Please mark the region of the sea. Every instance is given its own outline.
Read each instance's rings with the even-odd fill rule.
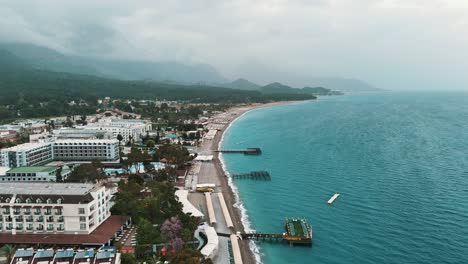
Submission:
[[[257,242],[251,244],[260,263],[274,264],[285,263],[358,263],[468,263],[468,93],[458,92],[378,92],[321,98],[317,100],[253,110],[245,114],[232,123],[221,142],[223,148],[261,147],[263,155],[223,154],[222,163],[229,174],[265,170],[271,173],[272,181],[259,181],[244,179],[230,180],[238,196],[237,206],[242,210],[244,223],[250,231],[282,233],[286,217],[304,217],[313,228],[313,245],[309,247],[292,246],[279,242]],[[326,203],[335,192],[341,194],[331,206]]]

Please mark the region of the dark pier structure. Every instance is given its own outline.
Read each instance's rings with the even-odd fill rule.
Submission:
[[[246,155],[261,155],[262,152],[260,148],[248,148],[244,149],[225,149],[217,150],[214,152],[227,153],[242,153]]]
[[[306,219],[298,218],[286,218],[285,225],[285,233],[264,233],[260,232],[246,233],[242,233],[238,232],[237,235],[244,239],[252,239],[260,241],[275,242],[287,242],[291,245],[299,245],[312,246],[312,227],[307,223]],[[229,237],[229,234],[218,233],[219,236]]]
[[[230,176],[234,179],[242,179],[261,180],[267,181],[271,180],[271,176],[269,172],[265,171],[253,171],[253,172],[238,174],[233,174]]]

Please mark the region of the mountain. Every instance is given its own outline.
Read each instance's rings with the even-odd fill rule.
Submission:
[[[378,91],[382,91],[382,89],[377,88],[366,82],[361,80],[355,79],[345,78],[325,77],[323,78],[310,78],[307,82],[314,86],[326,87],[333,90],[347,93],[352,92],[357,92]]]
[[[260,90],[261,86],[259,85],[242,78],[241,78],[229,83],[228,83],[222,86],[235,89],[246,90]]]
[[[129,60],[123,60],[65,55],[55,50],[44,47],[31,44],[21,43],[5,43],[0,45],[0,48],[8,51],[15,55],[36,69],[77,74],[89,75],[126,80],[174,81],[180,83],[225,83],[226,79],[217,72],[212,66],[204,64],[188,65],[176,62],[160,62]]]
[[[22,70],[27,68],[28,67],[26,63],[9,51],[0,49],[0,72],[2,72],[14,70]]]
[[[342,93],[338,91],[333,91],[329,89],[321,87],[313,87],[295,88],[282,84],[278,82],[274,82],[274,83],[269,84],[260,88],[260,91],[265,94],[289,94],[293,93],[298,94],[307,94],[317,96],[340,95],[342,95]]]

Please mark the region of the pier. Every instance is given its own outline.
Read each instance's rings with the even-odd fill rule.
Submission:
[[[259,180],[263,180],[267,181],[271,180],[271,176],[269,172],[265,171],[253,171],[253,172],[238,174],[233,174],[230,176],[234,179],[246,179]]]
[[[262,152],[260,148],[248,148],[244,149],[225,149],[215,150],[215,152],[224,153],[242,153],[246,155],[261,155]]]
[[[285,225],[285,233],[264,233],[260,232],[242,233],[238,232],[237,235],[243,239],[252,239],[273,242],[287,242],[291,245],[301,245],[312,246],[312,228],[305,219],[293,218],[286,218]],[[218,236],[223,236],[227,237],[232,235],[230,234],[218,233]]]

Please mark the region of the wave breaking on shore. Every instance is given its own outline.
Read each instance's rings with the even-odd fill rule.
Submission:
[[[241,200],[239,195],[239,191],[237,187],[234,183],[226,166],[225,161],[223,157],[223,153],[219,153],[219,159],[222,169],[224,173],[228,179],[228,183],[234,195],[235,201],[234,207],[239,209],[241,213],[241,220],[244,227],[245,232],[251,232],[256,231],[252,227],[248,214],[247,210]],[[256,263],[262,264],[260,247],[253,240],[249,241],[249,246],[254,255]],[[243,113],[230,123],[223,132],[220,140],[218,146],[222,146],[226,132],[231,128],[231,125],[247,113],[251,111],[250,110]]]

